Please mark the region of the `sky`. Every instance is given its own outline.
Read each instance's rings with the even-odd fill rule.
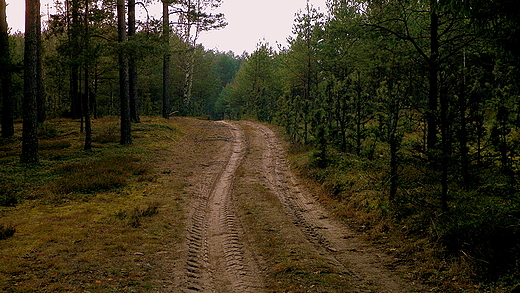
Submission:
[[[225,52],[232,51],[239,56],[245,51],[252,53],[259,42],[264,40],[274,47],[278,44],[287,45],[286,40],[291,34],[295,13],[305,8],[307,0],[223,0],[222,6],[214,11],[214,13],[224,13],[228,24],[226,28],[202,33],[199,39],[206,49],[214,49]],[[25,0],[7,0],[7,9],[8,21],[13,33],[17,31],[24,32],[24,24]],[[46,20],[48,13],[53,13],[52,0],[41,0],[41,11],[43,19]],[[308,0],[312,5],[319,8],[322,13],[326,11],[325,0]],[[149,8],[150,13],[159,18],[161,14],[161,5],[157,4]]]

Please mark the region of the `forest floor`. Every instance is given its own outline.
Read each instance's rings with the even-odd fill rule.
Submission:
[[[285,142],[270,128],[254,121],[218,122],[174,117],[168,121],[149,118],[134,128],[134,146],[126,148],[113,144],[96,144],[93,153],[72,151],[68,158],[62,154],[80,141],[74,137],[71,146],[63,143],[58,155],[45,155],[41,166],[30,170],[24,169],[14,159],[18,154],[11,149],[20,143],[16,140],[2,144],[2,163],[5,167],[3,176],[18,176],[12,172],[22,172],[22,181],[13,188],[24,194],[24,200],[14,207],[1,207],[0,224],[16,227],[15,236],[0,241],[0,291],[5,292],[379,292],[430,292],[436,290],[425,287],[414,280],[411,268],[397,258],[392,248],[365,242],[361,234],[333,215],[325,206],[310,186],[293,174],[287,158]],[[62,165],[94,156],[101,162],[110,151],[119,154],[114,164],[129,156],[144,166],[131,174],[125,185],[117,189],[79,195],[74,191],[56,196]],[[74,131],[63,131],[75,137]]]

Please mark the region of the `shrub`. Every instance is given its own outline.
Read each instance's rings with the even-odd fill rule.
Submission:
[[[141,225],[141,219],[144,217],[150,217],[158,213],[159,203],[151,203],[146,207],[142,209],[139,207],[135,207],[134,210],[129,213],[122,210],[115,214],[115,217],[123,221],[126,220],[128,224],[132,227],[136,228]]]
[[[0,206],[7,206],[5,207],[14,206],[19,203],[18,202],[18,197],[17,199],[16,193],[12,187],[8,185],[1,185],[0,183]]]
[[[108,143],[115,143],[119,142],[120,138],[120,135],[116,126],[112,126],[104,129],[95,135],[94,135],[93,140],[94,142],[103,143],[101,144]]]
[[[0,225],[0,240],[3,240],[13,236],[15,234],[16,230],[14,227],[9,225],[9,226]]]
[[[55,125],[45,122],[39,126],[38,133],[38,137],[43,139],[47,138],[54,138],[58,136],[58,131]]]
[[[150,217],[158,213],[158,204],[154,203],[155,204],[148,205],[146,208],[142,209],[138,207],[135,208],[131,214],[129,218],[129,225],[135,228],[139,227],[141,224],[141,218],[146,217]]]
[[[43,141],[39,143],[39,149],[42,150],[60,150],[68,148],[72,145],[71,144],[69,141],[62,140],[58,140],[60,141],[51,141],[49,142]]]
[[[456,255],[461,254],[472,259],[482,271],[480,275],[488,277],[492,279],[501,275],[514,268],[520,261],[520,216],[518,212],[520,208],[519,204],[512,201],[507,201],[494,197],[486,197],[480,196],[455,207],[450,214],[444,217],[438,229],[440,239],[451,254]]]
[[[52,190],[59,194],[67,194],[76,192],[87,193],[92,193],[106,191],[119,188],[125,186],[127,178],[132,175],[141,175],[146,173],[148,169],[141,165],[135,157],[129,156],[115,156],[81,163],[74,163],[66,164],[57,170],[62,176],[52,184]]]

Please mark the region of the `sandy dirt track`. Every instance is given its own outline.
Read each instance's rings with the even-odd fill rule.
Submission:
[[[196,167],[190,176],[187,226],[184,253],[180,260],[182,264],[177,267],[181,287],[178,292],[270,292],[266,279],[271,264],[266,255],[262,255],[247,234],[250,230],[236,202],[238,190],[249,195],[248,184],[260,184],[279,201],[279,212],[268,215],[275,221],[288,224],[279,228],[283,234],[290,236],[293,241],[309,246],[308,253],[326,261],[351,283],[350,288],[336,292],[425,292],[421,287],[401,278],[391,265],[392,259],[386,254],[360,240],[359,236],[343,223],[333,217],[292,173],[280,138],[268,127],[256,122],[245,121],[235,122],[211,122],[212,137],[196,138],[205,143],[211,151],[202,149]]]

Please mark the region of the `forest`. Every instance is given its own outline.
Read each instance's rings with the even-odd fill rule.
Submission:
[[[338,204],[349,208],[344,216],[354,218],[362,229],[376,242],[385,242],[393,234],[418,244],[402,253],[414,258],[415,253],[429,251],[439,264],[422,279],[439,278],[455,266],[477,283],[511,288],[520,283],[520,143],[520,88],[517,81],[519,77],[520,14],[516,0],[328,0],[326,12],[309,5],[297,13],[287,46],[274,47],[261,41],[254,52],[241,54],[208,50],[196,41],[200,32],[226,27],[225,15],[211,13],[222,1],[178,1],[162,0],[164,11],[162,19],[135,20],[135,6],[147,4],[121,0],[76,0],[56,1],[59,12],[41,27],[39,17],[39,0],[28,0],[27,21],[25,34],[9,34],[5,16],[6,0],[0,0],[0,52],[2,139],[13,137],[15,123],[23,123],[21,163],[38,163],[38,132],[55,118],[76,119],[85,133],[85,150],[91,147],[91,119],[112,115],[120,118],[120,144],[132,144],[132,126],[140,122],[140,116],[195,116],[218,120],[253,119],[282,127],[292,144],[295,168],[324,187]],[[11,206],[11,200],[0,193],[0,205]]]

